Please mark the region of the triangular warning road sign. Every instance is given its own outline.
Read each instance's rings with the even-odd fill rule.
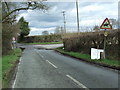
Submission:
[[[103,22],[101,26],[100,25],[100,29],[112,29],[112,25],[111,27],[110,22],[108,18],[106,18]]]

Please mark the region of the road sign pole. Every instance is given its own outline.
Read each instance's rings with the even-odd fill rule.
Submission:
[[[106,40],[108,33],[107,35],[106,29],[112,29],[112,27],[108,18],[106,18],[103,22],[101,26],[100,25],[100,29],[105,29],[104,34],[104,45],[103,50],[104,48],[104,54],[103,52],[104,55],[103,56],[105,60],[106,56]]]
[[[105,35],[106,33],[106,29],[105,29],[104,33],[104,60],[106,57],[106,39],[107,35]]]

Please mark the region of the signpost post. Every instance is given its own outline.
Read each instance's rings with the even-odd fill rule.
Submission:
[[[101,26],[100,25],[100,29],[104,29],[104,49],[103,47],[104,51],[104,60],[106,57],[106,52],[105,54],[106,44],[106,38],[108,34],[106,31],[108,29],[112,29],[112,25],[111,27],[110,22],[108,18],[106,18],[103,22]]]

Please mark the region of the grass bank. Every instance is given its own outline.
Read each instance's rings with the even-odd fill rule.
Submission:
[[[57,51],[65,55],[66,55],[77,58],[77,59],[81,59],[81,60],[93,63],[98,64],[104,66],[113,68],[118,69],[120,69],[120,61],[107,59],[95,60],[90,59],[91,57],[91,56],[87,54],[83,54],[78,52],[67,52],[62,49],[62,47],[55,49]]]
[[[19,58],[21,54],[21,50],[19,49],[16,49],[12,50],[6,55],[2,57],[2,87],[5,88],[11,87],[9,86],[12,75],[13,72],[15,68],[17,63],[19,62]]]
[[[0,56],[0,90],[2,87],[2,58]]]
[[[60,41],[62,42],[42,42],[30,43],[22,43],[20,44],[32,45],[41,45],[54,44],[62,44],[64,42]]]

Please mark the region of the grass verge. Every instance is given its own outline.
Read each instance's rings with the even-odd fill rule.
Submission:
[[[50,44],[62,44],[64,42],[40,42],[36,43],[24,43],[27,44],[32,45],[36,45],[43,44],[41,45]]]
[[[57,51],[65,55],[67,55],[75,58],[80,59],[84,61],[90,62],[96,64],[102,65],[103,66],[108,67],[119,70],[120,68],[120,61],[116,60],[104,59],[98,60],[94,60],[90,59],[90,55],[86,54],[84,54],[77,52],[67,52],[62,49],[62,47],[55,49]]]
[[[2,86],[3,88],[7,88],[10,87],[10,81],[12,77],[12,74],[15,68],[17,63],[19,62],[19,58],[21,54],[21,50],[17,48],[17,49],[12,50],[6,55],[2,57]]]
[[[0,55],[0,90],[2,87],[2,59]]]

